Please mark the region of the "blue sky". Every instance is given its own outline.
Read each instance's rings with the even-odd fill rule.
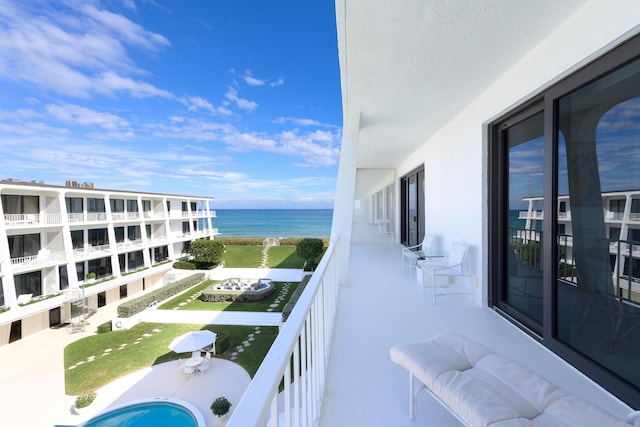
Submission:
[[[213,208],[332,208],[341,138],[342,116],[334,1],[157,1],[40,1],[0,0],[0,179],[44,180],[48,184],[63,185],[66,180],[95,182],[95,187],[214,197]]]

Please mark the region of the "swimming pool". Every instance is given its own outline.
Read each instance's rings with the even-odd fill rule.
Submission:
[[[150,426],[159,427],[205,427],[206,425],[204,418],[199,410],[190,403],[176,399],[170,398],[155,398],[145,400],[135,401],[106,411],[84,423],[79,427],[146,427]]]

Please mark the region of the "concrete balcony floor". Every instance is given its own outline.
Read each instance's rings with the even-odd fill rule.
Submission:
[[[558,385],[624,420],[629,411],[628,407],[491,309],[475,305],[465,296],[441,296],[434,307],[428,288],[426,294],[417,284],[414,270],[402,266],[400,245],[394,243],[390,237],[378,233],[376,227],[355,221],[349,263],[348,282],[341,287],[335,328],[328,368],[323,406],[319,423],[319,427],[360,426],[375,426],[388,427],[425,425],[442,427],[459,426],[459,422],[423,391],[418,395],[416,417],[413,422],[408,419],[408,372],[390,360],[389,349],[396,344],[424,340],[448,329],[453,330],[476,340],[529,368]]]

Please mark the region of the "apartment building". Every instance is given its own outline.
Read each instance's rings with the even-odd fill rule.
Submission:
[[[0,345],[5,345],[47,328],[68,324],[80,325],[91,312],[125,297],[162,284],[166,273],[171,269],[171,261],[180,258],[194,239],[214,239],[218,233],[212,222],[216,212],[209,209],[211,198],[126,191],[96,189],[92,183],[65,182],[65,186],[47,185],[40,181],[25,182],[15,179],[0,180]]]

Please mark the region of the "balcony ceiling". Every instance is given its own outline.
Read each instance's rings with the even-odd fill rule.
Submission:
[[[336,0],[337,27],[343,99],[344,135],[347,140],[358,138],[358,168],[394,168],[407,157],[551,32],[580,8],[588,0],[487,0],[483,1],[471,0]]]

